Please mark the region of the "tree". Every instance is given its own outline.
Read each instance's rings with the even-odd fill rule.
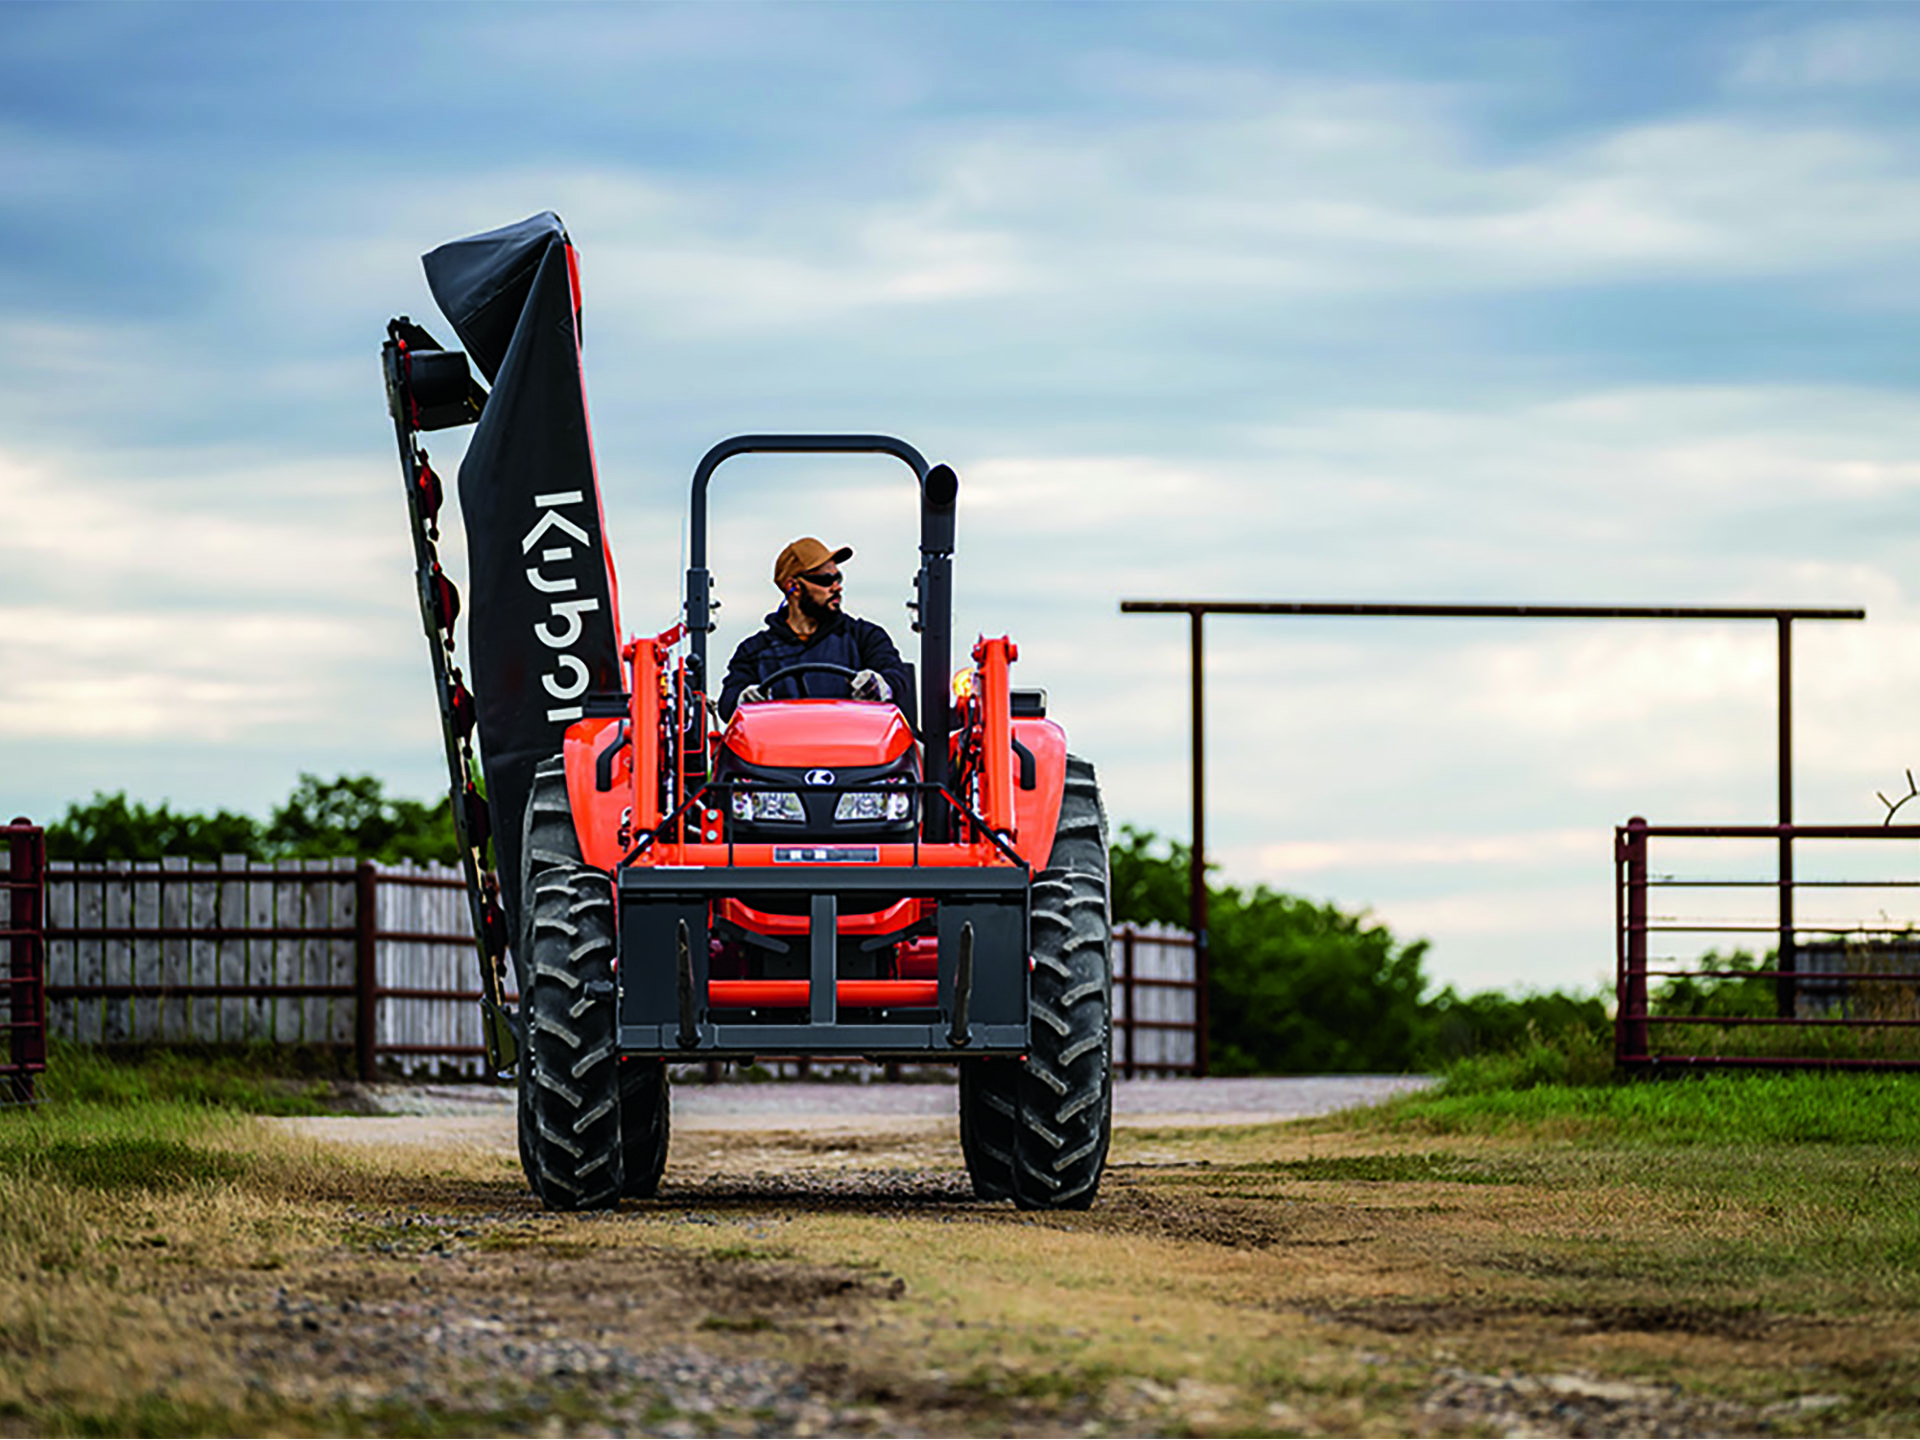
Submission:
[[[1449,986],[1429,998],[1425,940],[1403,943],[1369,916],[1257,886],[1251,890],[1209,882],[1209,1047],[1215,1074],[1398,1071],[1438,1067],[1468,1055],[1514,1051],[1575,1036],[1590,1047],[1611,1030],[1602,998],[1555,991],[1514,997],[1491,991],[1462,997]],[[1110,854],[1113,913],[1118,922],[1187,924],[1190,848],[1124,824]]]
[[[1189,900],[1191,848],[1175,840],[1162,840],[1156,834],[1122,823],[1120,840],[1110,846],[1110,903],[1114,920],[1145,924],[1187,925],[1190,918]]]
[[[382,781],[369,775],[339,777],[329,782],[304,771],[288,800],[276,809],[266,829],[266,842],[275,856],[285,858],[330,858],[348,855],[390,863],[403,861],[455,863],[459,854],[449,807],[385,796]]]
[[[147,862],[169,856],[216,862],[222,855],[237,854],[256,859],[268,858],[261,824],[250,816],[219,809],[211,815],[173,811],[165,800],[155,808],[129,799],[124,792],[96,792],[88,803],[71,803],[64,815],[44,828],[49,860],[78,861],[126,860]]]
[[[93,862],[108,860],[152,861],[168,855],[212,862],[235,853],[256,860],[334,858],[455,863],[459,853],[448,806],[386,796],[382,781],[368,774],[328,780],[303,772],[289,797],[266,822],[222,809],[210,815],[174,811],[165,800],[153,808],[124,794],[97,792],[89,802],[70,804],[64,815],[46,827],[48,859]]]
[[[1211,1011],[1210,1047],[1217,1073],[1399,1071],[1415,1065],[1427,1025],[1422,1001],[1428,982],[1422,966],[1428,942],[1399,943],[1385,926],[1357,914],[1257,886],[1250,894],[1228,886],[1210,906]]]
[[[1429,1029],[1424,1049],[1426,1064],[1439,1065],[1468,1055],[1519,1050],[1535,1040],[1556,1043],[1576,1034],[1610,1045],[1612,1026],[1601,996],[1552,991],[1513,996],[1489,991],[1462,997],[1448,986],[1428,1004]]]
[[[1257,886],[1251,891],[1209,883],[1209,1047],[1214,1073],[1402,1071],[1418,1062],[1428,1024],[1422,1000],[1428,981],[1422,968],[1427,942],[1398,943],[1387,928],[1366,917]],[[1188,920],[1189,848],[1124,825],[1110,857],[1115,920],[1183,924]]]

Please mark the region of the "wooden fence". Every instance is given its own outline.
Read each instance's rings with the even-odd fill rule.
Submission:
[[[354,1049],[364,1078],[381,1071],[484,1074],[473,944],[460,872],[454,867],[379,866],[348,861],[260,862],[230,856],[217,864],[184,861],[50,865],[46,881],[46,991],[49,1032],[78,1043],[290,1043]]]
[[[1112,956],[1114,998],[1113,1035],[1115,1073],[1120,1076],[1198,1074],[1198,991],[1194,942],[1191,933],[1162,925],[1138,926],[1123,923],[1115,928]]]
[[[177,860],[48,865],[44,897],[47,1031],[79,1044],[286,1043],[354,1050],[361,1075],[485,1075],[474,953],[461,874],[455,867],[380,866],[346,861],[256,862],[229,856],[218,864]],[[1114,1065],[1121,1076],[1195,1074],[1197,994],[1192,937],[1170,927],[1121,925],[1114,935]]]

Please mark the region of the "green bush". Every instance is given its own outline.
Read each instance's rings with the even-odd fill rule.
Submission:
[[[1444,1094],[1459,1095],[1525,1090],[1546,1086],[1586,1087],[1611,1083],[1615,1077],[1611,1025],[1599,1027],[1578,1023],[1546,1033],[1531,1025],[1519,1038],[1454,1056],[1442,1068]]]
[[[1428,1030],[1421,1060],[1426,1067],[1443,1070],[1451,1083],[1457,1067],[1483,1063],[1521,1066],[1517,1073],[1539,1076],[1524,1083],[1560,1083],[1572,1075],[1595,1076],[1612,1066],[1613,1025],[1602,997],[1554,991],[1511,996],[1497,992],[1483,992],[1462,998],[1449,987],[1427,1004]]]
[[[1715,950],[1702,955],[1696,968],[1701,971],[1735,971],[1736,975],[1706,975],[1669,977],[1654,986],[1650,994],[1650,1009],[1657,1013],[1705,1017],[1753,1017],[1774,1015],[1777,1009],[1778,982],[1773,978],[1745,973],[1773,968],[1774,957],[1771,952],[1762,960],[1743,950],[1725,954]]]
[[[1529,1073],[1589,1076],[1610,1066],[1611,1026],[1601,997],[1552,992],[1513,997],[1491,992],[1462,997],[1449,988],[1431,997],[1424,967],[1427,941],[1402,942],[1367,915],[1259,887],[1208,884],[1210,930],[1209,1045],[1214,1073],[1398,1072],[1447,1066],[1471,1057],[1496,1057]],[[1187,924],[1190,849],[1124,824],[1111,850],[1113,911],[1117,920]]]

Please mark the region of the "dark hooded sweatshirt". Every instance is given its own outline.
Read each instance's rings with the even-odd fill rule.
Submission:
[[[788,627],[785,604],[766,616],[766,628],[743,641],[733,654],[722,688],[719,705],[723,719],[731,719],[743,690],[785,667],[802,662],[830,663],[852,670],[871,669],[880,675],[891,691],[892,702],[899,707],[911,725],[915,723],[915,697],[907,668],[885,630],[875,623],[841,613],[834,614],[803,640]],[[851,689],[848,677],[824,672],[812,672],[782,680],[769,698],[850,698]]]

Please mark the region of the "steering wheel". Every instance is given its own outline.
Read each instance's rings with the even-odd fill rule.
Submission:
[[[783,667],[758,683],[758,689],[771,700],[774,685],[785,679],[809,672],[832,673],[847,679],[850,684],[859,672],[851,668],[831,662],[817,661],[802,661]]]

